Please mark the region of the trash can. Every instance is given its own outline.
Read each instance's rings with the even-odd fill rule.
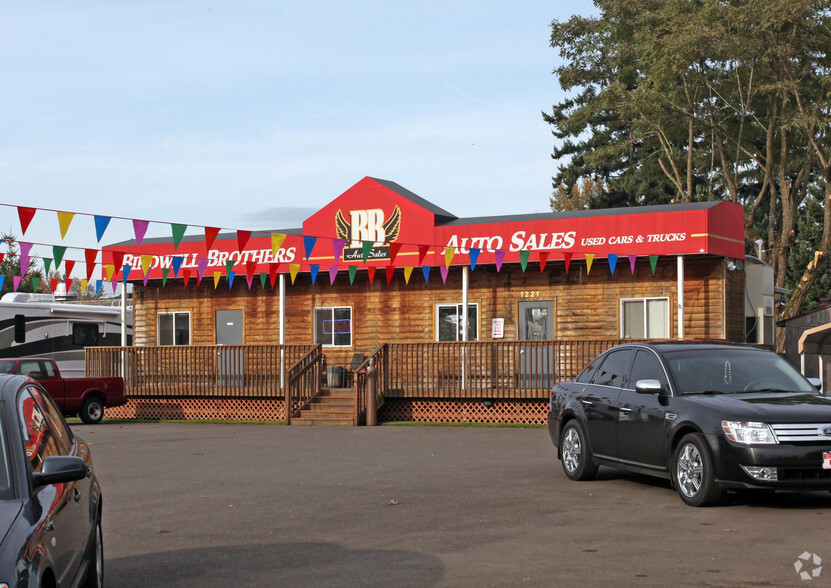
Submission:
[[[327,385],[331,388],[340,388],[344,387],[344,382],[345,368],[342,366],[329,366],[327,369]]]

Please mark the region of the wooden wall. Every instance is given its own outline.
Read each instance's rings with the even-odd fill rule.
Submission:
[[[670,338],[677,335],[676,258],[660,258],[654,276],[647,259],[640,258],[632,275],[627,258],[621,258],[613,276],[606,259],[596,260],[589,273],[584,260],[573,260],[566,274],[563,262],[550,261],[540,273],[539,264],[531,261],[523,273],[518,264],[504,265],[499,273],[494,266],[479,266],[469,274],[469,302],[479,304],[479,341],[491,340],[491,319],[504,318],[504,339],[517,340],[518,307],[520,301],[553,300],[555,339],[620,338],[620,298],[668,297],[671,311]],[[382,267],[370,285],[366,271],[359,271],[352,285],[346,271],[341,271],[330,286],[328,273],[321,271],[314,286],[308,273],[298,275],[294,285],[286,277],[286,344],[310,343],[313,339],[313,308],[327,306],[351,306],[353,315],[353,347],[325,349],[330,366],[348,364],[354,352],[368,353],[384,342],[427,342],[436,340],[436,305],[461,303],[461,268],[453,267],[444,285],[438,268],[433,268],[427,285],[420,268],[415,268],[407,285],[402,267],[397,269],[389,286]],[[191,311],[191,343],[196,345],[215,344],[215,310],[243,308],[245,344],[279,343],[278,288],[262,287],[256,278],[250,291],[243,276],[229,290],[224,277],[216,289],[212,279],[203,279],[198,289],[193,279],[187,288],[174,281],[161,289],[160,284],[136,285],[134,292],[134,340],[136,345],[156,345],[156,316],[157,312]],[[744,272],[727,272],[722,257],[685,258],[685,337],[744,340]]]

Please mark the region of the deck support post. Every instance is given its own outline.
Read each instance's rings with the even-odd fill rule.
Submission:
[[[377,380],[377,371],[375,365],[375,357],[370,358],[369,365],[366,372],[366,426],[377,426],[377,404],[376,400]]]

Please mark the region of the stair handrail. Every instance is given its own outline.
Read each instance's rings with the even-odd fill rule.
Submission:
[[[367,356],[361,364],[354,370],[353,385],[354,399],[355,397],[353,422],[355,426],[366,424],[368,420],[375,420],[367,418],[367,407],[368,373],[371,362],[373,366],[373,376],[375,380],[375,411],[383,405],[389,376],[388,353],[388,344],[384,343]]]
[[[288,385],[286,389],[285,408],[285,424],[290,426],[292,414],[298,414],[301,409],[308,405],[311,400],[320,394],[321,389],[322,367],[325,360],[322,350],[322,344],[318,344],[314,348],[291,367],[289,371]]]

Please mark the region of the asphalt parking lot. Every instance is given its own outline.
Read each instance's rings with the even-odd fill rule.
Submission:
[[[73,425],[73,429],[89,442],[104,493],[105,578],[107,586],[414,586],[676,585],[703,586],[831,585],[831,493],[738,495],[719,508],[696,509],[685,506],[666,482],[602,468],[596,481],[575,483],[564,477],[545,429],[425,427],[326,428],[249,425],[106,423],[97,426]],[[796,563],[801,571],[815,574],[811,580],[799,579]],[[814,554],[829,565],[818,573]]]

